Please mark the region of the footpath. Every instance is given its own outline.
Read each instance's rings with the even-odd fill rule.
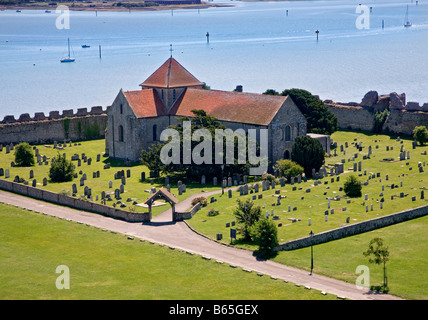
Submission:
[[[228,264],[275,278],[280,279],[335,295],[339,297],[355,300],[401,300],[400,298],[390,295],[373,293],[363,289],[358,289],[356,285],[315,274],[311,275],[306,271],[291,267],[268,260],[258,260],[253,256],[251,251],[223,245],[200,235],[189,228],[185,222],[171,222],[172,213],[170,209],[152,219],[152,223],[132,223],[107,217],[101,215],[78,210],[49,203],[7,192],[0,191],[0,202],[6,203],[38,212],[82,223],[131,236],[137,238],[162,244],[196,254],[200,255],[204,258],[214,259]],[[202,195],[206,197],[222,191],[221,190],[194,195],[176,205],[176,210],[185,210],[190,207],[192,199]]]

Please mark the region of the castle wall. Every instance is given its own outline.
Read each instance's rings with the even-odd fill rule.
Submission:
[[[61,116],[58,111],[51,111],[48,118],[42,113],[36,113],[33,119],[27,114],[20,115],[17,121],[13,116],[6,116],[0,124],[0,143],[3,144],[26,142],[34,144],[52,143],[55,141],[64,141],[64,139],[77,140],[82,140],[92,138],[103,138],[105,135],[105,129],[107,125],[107,119],[106,112],[102,110],[102,107],[93,107],[89,113],[86,108],[79,108],[75,114],[72,110],[64,110]]]
[[[416,102],[406,102],[406,98],[404,93],[399,95],[394,92],[384,95],[380,95],[375,91],[369,91],[363,98],[361,103],[336,103],[330,100],[325,100],[324,103],[331,112],[337,116],[339,129],[346,129],[366,131],[373,131],[373,128],[376,112],[381,112],[385,110],[389,110],[389,115],[382,127],[384,132],[410,136],[415,127],[423,125],[428,127],[428,103],[424,103],[422,106]]]

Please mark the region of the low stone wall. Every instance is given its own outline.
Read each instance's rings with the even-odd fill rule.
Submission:
[[[37,188],[6,180],[0,178],[0,189],[3,190],[12,192],[33,198],[35,199],[47,201],[52,203],[66,206],[81,210],[97,213],[106,216],[127,221],[128,222],[149,222],[150,220],[149,213],[134,213],[118,209],[104,205],[81,199],[68,196]]]
[[[324,243],[367,232],[409,220],[424,216],[428,214],[428,205],[424,206],[377,218],[357,223],[351,225],[328,231],[313,235],[312,237],[307,237],[291,241],[279,245],[274,249],[277,251],[287,251],[294,250],[310,246]]]
[[[202,204],[198,203],[196,205],[192,207],[189,211],[183,212],[175,212],[174,217],[173,216],[174,221],[182,221],[187,219],[191,219],[196,212],[200,210]]]

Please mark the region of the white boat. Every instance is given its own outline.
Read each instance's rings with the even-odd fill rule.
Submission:
[[[413,24],[409,21],[408,14],[408,4],[407,6],[406,13],[404,23],[404,27],[411,27],[412,25]]]
[[[60,60],[61,63],[74,62],[75,60],[75,58],[71,58],[70,55],[70,42],[68,37],[68,58],[64,58]]]

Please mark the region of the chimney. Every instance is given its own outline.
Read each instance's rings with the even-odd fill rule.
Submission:
[[[233,91],[238,92],[243,92],[243,86],[241,85],[237,85],[235,90]]]

